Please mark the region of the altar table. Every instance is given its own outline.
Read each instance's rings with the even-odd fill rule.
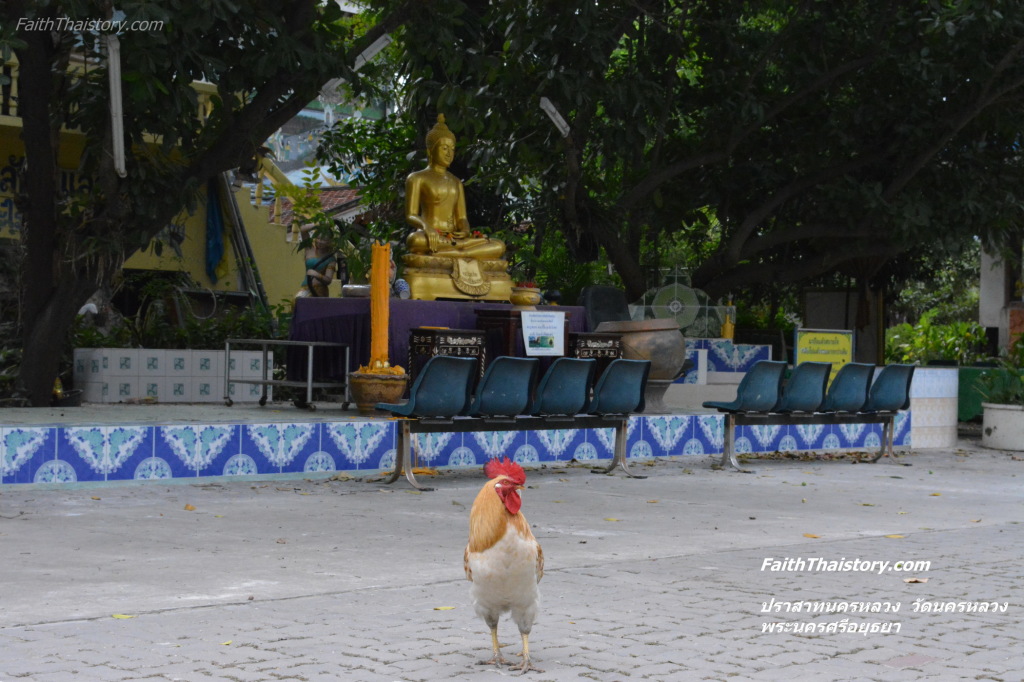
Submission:
[[[326,341],[348,344],[350,351],[350,367],[345,368],[343,355],[335,352],[319,351],[314,358],[314,373],[318,378],[339,379],[369,362],[370,330],[369,312],[370,303],[368,298],[323,298],[308,297],[296,299],[289,338],[298,341]],[[409,360],[409,331],[419,327],[446,327],[454,329],[478,329],[476,309],[518,309],[511,304],[489,303],[474,301],[427,301],[392,298],[390,304],[389,337],[388,351],[391,363],[407,367]],[[577,306],[539,306],[538,310],[567,313],[569,332],[586,332],[585,308]],[[288,379],[301,381],[305,376],[304,362],[287,362]]]

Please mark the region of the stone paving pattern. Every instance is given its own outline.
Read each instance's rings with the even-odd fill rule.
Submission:
[[[715,469],[713,458],[674,458],[638,467],[647,480],[593,475],[583,466],[529,470],[523,507],[547,556],[540,614],[531,636],[532,680],[1020,680],[1024,648],[1021,558],[1024,554],[1024,458],[961,440],[955,450],[921,451],[871,465],[848,460],[754,460],[755,475]],[[462,565],[469,506],[484,477],[480,473],[459,471],[428,479],[438,490],[423,493],[377,480],[221,479],[193,484],[129,483],[47,489],[25,485],[0,487],[0,570],[4,584],[0,624],[0,682],[181,680],[270,681],[366,681],[493,680],[517,676],[517,672],[476,664],[490,652],[487,628],[473,613]],[[928,571],[882,573],[761,570],[765,558],[932,562]],[[763,602],[778,600],[899,602],[899,613],[762,613]],[[824,623],[842,621],[899,623],[899,633],[765,633],[763,623]],[[914,600],[1009,603],[1006,613],[914,612]],[[498,631],[509,655],[519,651],[519,637],[512,622],[503,620]]]

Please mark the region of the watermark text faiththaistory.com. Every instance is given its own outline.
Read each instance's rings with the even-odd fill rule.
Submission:
[[[18,21],[16,29],[20,31],[50,31],[78,33],[95,32],[108,34],[138,31],[145,32],[159,31],[163,29],[164,20],[113,20],[91,19],[75,19],[68,17],[51,17],[29,18],[21,17]]]

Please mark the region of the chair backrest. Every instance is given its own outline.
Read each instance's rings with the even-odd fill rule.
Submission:
[[[577,305],[583,306],[585,310],[587,329],[594,331],[601,322],[610,321],[625,321],[631,319],[625,292],[617,287],[605,285],[593,285],[582,288]]]
[[[410,389],[409,408],[408,415],[420,417],[453,417],[464,413],[470,401],[472,379],[476,364],[475,358],[438,355],[429,359],[420,372]]]
[[[910,387],[915,366],[907,364],[894,364],[883,367],[871,385],[868,399],[863,409],[866,412],[888,412],[907,409],[910,404]]]
[[[520,358],[500,355],[489,364],[479,385],[468,414],[472,416],[511,416],[523,414],[530,402],[531,393],[538,369],[539,360],[535,358]]]
[[[775,412],[814,412],[819,410],[825,398],[826,388],[831,370],[831,363],[819,362],[802,362],[795,367],[790,377],[783,387],[782,397],[774,408]]]
[[[766,412],[772,410],[779,401],[784,373],[787,368],[787,362],[762,360],[755,363],[742,379],[738,387],[734,410],[748,412]]]
[[[612,361],[601,375],[594,388],[593,398],[586,410],[589,414],[626,414],[643,411],[645,407],[644,395],[651,364],[649,360],[620,359]]]
[[[596,363],[595,359],[581,359],[560,357],[555,360],[544,374],[537,388],[536,395],[528,411],[534,415],[574,415],[580,413],[588,402],[589,392]]]
[[[866,363],[858,363],[850,362],[842,366],[837,373],[830,386],[821,409],[824,412],[856,412],[861,411],[867,401],[870,386],[874,371],[874,365]]]

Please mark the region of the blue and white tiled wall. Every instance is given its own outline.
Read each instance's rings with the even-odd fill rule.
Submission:
[[[708,383],[738,383],[744,374],[759,360],[772,360],[772,349],[771,345],[735,344],[730,339],[708,338],[686,339],[687,358],[694,361],[694,367],[676,382],[679,383],[703,384]]]
[[[393,468],[395,453],[395,421],[348,421],[331,422],[141,426],[96,426],[0,427],[0,483],[64,483],[130,480],[193,479],[197,477],[344,471],[373,471]],[[419,466],[478,466],[494,455],[509,456],[525,464],[611,459],[614,436],[613,429],[572,429],[555,431],[416,434],[413,447]],[[630,418],[627,443],[628,457],[636,459],[666,456],[721,454],[723,445],[723,416],[716,414],[637,417]],[[880,442],[880,425],[819,427],[742,427],[737,434],[737,452],[811,449],[876,448]],[[896,445],[909,445],[910,413],[897,419]]]
[[[737,344],[728,339],[693,339],[687,341],[687,347],[702,348],[708,350],[708,372],[718,372],[745,373],[757,362],[761,360],[771,360],[772,350],[771,345]]]

